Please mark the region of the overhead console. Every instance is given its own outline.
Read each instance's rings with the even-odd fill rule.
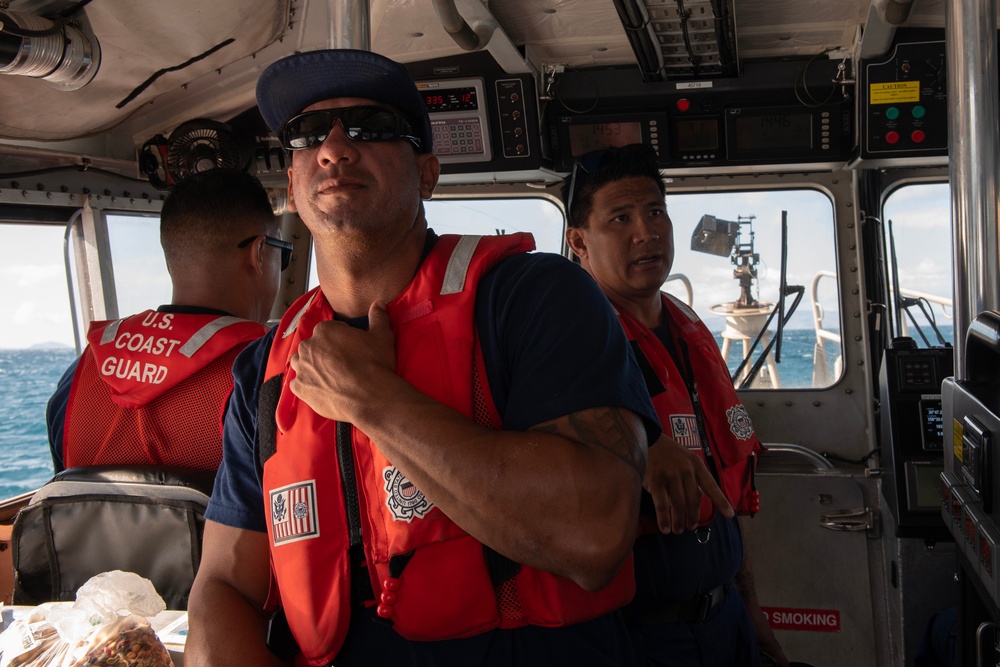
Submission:
[[[434,149],[442,164],[442,183],[454,183],[491,181],[506,182],[539,180],[556,181],[559,177],[546,169],[539,132],[538,98],[534,77],[529,74],[509,74],[500,69],[488,53],[478,52],[457,57],[412,63],[406,65],[426,103],[434,135]]]
[[[578,157],[599,148],[646,142],[657,148],[662,169],[669,171],[747,172],[789,167],[815,170],[837,168],[848,162],[854,148],[853,86],[833,83],[838,74],[837,63],[823,58],[798,61],[746,63],[741,78],[697,81],[643,82],[637,71],[621,68],[564,72],[558,80],[554,101],[549,104],[545,120],[554,168],[565,173]]]
[[[948,104],[946,78],[945,43],[941,32],[911,32],[901,31],[896,43],[887,55],[862,62],[860,68],[861,137],[860,156],[867,166],[879,167],[929,163],[928,158],[938,158],[938,164],[947,164],[948,148]]]

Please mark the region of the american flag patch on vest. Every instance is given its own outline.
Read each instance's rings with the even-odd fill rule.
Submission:
[[[308,480],[271,490],[269,494],[269,506],[274,546],[319,536],[316,505],[315,480]]]
[[[671,415],[669,419],[670,425],[671,437],[680,444],[688,449],[697,450],[701,450],[701,444],[697,426],[697,421],[695,415]]]

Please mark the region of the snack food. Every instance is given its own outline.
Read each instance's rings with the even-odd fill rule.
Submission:
[[[160,641],[150,626],[145,624],[133,624],[131,628],[123,627],[106,641],[92,649],[83,660],[77,663],[78,667],[174,667],[167,650]]]

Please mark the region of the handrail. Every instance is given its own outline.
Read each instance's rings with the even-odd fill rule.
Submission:
[[[684,274],[679,273],[675,274],[669,274],[663,285],[665,287],[667,283],[674,281],[679,281],[684,285],[687,296],[685,303],[689,306],[691,306],[693,302],[693,288],[690,279]]]
[[[823,328],[823,320],[825,313],[822,306],[819,302],[818,291],[818,286],[822,278],[827,277],[836,279],[837,273],[826,270],[816,272],[812,280],[810,291],[812,302],[813,321],[817,339],[817,344],[822,347],[826,340],[840,344],[842,339],[838,333],[829,331]],[[931,304],[939,307],[941,315],[948,320],[953,320],[953,303],[951,298],[908,288],[900,288],[901,295],[909,298],[925,300]],[[902,333],[906,333],[906,321],[901,323],[903,328]],[[893,293],[890,288],[890,298]]]
[[[817,469],[833,470],[835,467],[832,462],[810,449],[801,445],[786,443],[763,443],[768,452],[791,453],[805,458],[814,463]]]
[[[828,277],[836,279],[837,275],[834,271],[822,270],[814,274],[811,284],[810,290],[814,328],[817,338],[817,342],[822,348],[825,340],[841,344],[841,338],[838,333],[829,331],[823,328],[823,320],[825,315],[825,311],[819,301],[818,292],[818,286],[821,278]]]

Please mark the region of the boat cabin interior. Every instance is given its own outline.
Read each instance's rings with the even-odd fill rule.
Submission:
[[[767,453],[757,470],[762,512],[743,524],[761,603],[789,659],[823,667],[912,665],[920,638],[935,611],[958,608],[960,665],[997,664],[1000,654],[1000,495],[992,492],[1000,471],[991,433],[1000,428],[998,289],[998,131],[997,10],[993,0],[270,0],[248,5],[237,0],[0,0],[0,237],[52,249],[63,301],[36,305],[58,312],[78,353],[89,322],[128,315],[170,297],[156,237],[157,214],[171,185],[193,173],[224,166],[247,170],[265,186],[294,254],[275,301],[273,319],[317,281],[309,231],[287,204],[288,157],[256,109],[255,84],[264,67],[289,54],[328,47],[372,50],[404,63],[425,98],[443,174],[426,214],[435,231],[480,234],[532,231],[540,249],[569,257],[560,188],[580,157],[597,149],[642,142],[656,148],[678,253],[665,289],[687,301],[711,326]],[[11,526],[42,477],[0,507],[0,593],[12,600]],[[13,294],[0,299],[8,329],[15,327]],[[28,419],[44,422],[44,405]],[[48,456],[43,434],[36,447]]]

